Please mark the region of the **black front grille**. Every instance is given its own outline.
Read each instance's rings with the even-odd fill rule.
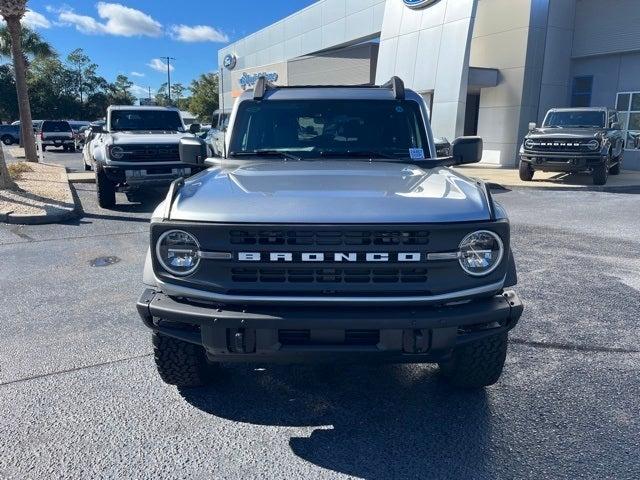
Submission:
[[[454,251],[466,235],[475,230],[494,230],[503,238],[507,252],[509,247],[508,223],[504,221],[490,222],[482,221],[439,224],[403,225],[262,225],[181,223],[165,222],[152,224],[152,240],[154,244],[162,233],[170,229],[185,229],[197,237],[203,252],[228,252],[228,258],[203,258],[199,267],[193,274],[185,278],[178,278],[166,273],[158,263],[153,264],[160,277],[174,284],[234,296],[314,297],[321,296],[350,297],[374,297],[425,296],[475,288],[479,286],[499,282],[505,275],[506,263],[486,277],[479,278],[466,275],[456,259],[439,261],[427,260],[427,254]]]
[[[261,268],[232,268],[232,281],[242,283],[288,283],[303,284],[307,283],[324,284],[350,284],[391,283],[423,283],[427,281],[427,268],[401,268],[379,267],[371,268],[367,267],[361,268],[273,268],[269,267]]]
[[[157,161],[164,162],[180,162],[178,144],[173,145],[124,145],[120,146],[124,151],[124,157],[117,160],[128,161],[138,161],[153,162]]]
[[[594,152],[594,150],[589,149],[588,144],[594,139],[537,139],[533,140],[527,140],[525,143],[525,149],[531,151],[536,151],[543,152],[547,151],[552,152]]]
[[[428,245],[430,232],[426,230],[403,231],[330,231],[296,230],[273,230],[251,231],[232,230],[230,234],[230,244],[235,245],[269,245],[318,246],[405,246]]]

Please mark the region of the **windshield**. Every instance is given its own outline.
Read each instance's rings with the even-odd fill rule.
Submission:
[[[142,110],[116,110],[111,112],[111,120],[110,131],[176,131],[183,132],[184,128],[179,113],[175,111],[151,110],[144,111]]]
[[[546,127],[555,127],[566,128],[570,127],[599,128],[603,128],[605,124],[605,112],[601,111],[556,111],[548,113],[543,126]]]
[[[42,130],[46,132],[71,132],[72,130],[69,123],[65,121],[47,121],[42,124]]]
[[[300,158],[313,158],[334,156],[384,158],[429,158],[428,141],[419,104],[414,101],[378,100],[274,100],[270,101],[244,101],[239,106],[233,130],[229,151],[232,157],[262,152],[281,152]]]

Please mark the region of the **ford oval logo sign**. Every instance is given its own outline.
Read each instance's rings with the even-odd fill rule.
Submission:
[[[224,57],[223,61],[223,65],[226,69],[231,70],[235,68],[237,61],[237,57],[233,54],[228,54]]]
[[[420,9],[435,3],[440,0],[403,0],[404,4],[409,7],[415,9]]]

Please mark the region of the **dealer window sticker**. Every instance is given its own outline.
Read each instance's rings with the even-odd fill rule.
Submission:
[[[425,159],[424,149],[420,148],[410,148],[409,151],[410,158],[413,160],[421,160]]]

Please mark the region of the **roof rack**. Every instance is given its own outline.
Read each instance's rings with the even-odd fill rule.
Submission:
[[[398,76],[393,76],[389,81],[382,86],[382,88],[388,88],[392,90],[396,100],[405,100],[405,90],[404,83]]]
[[[281,86],[277,86],[270,82],[263,76],[258,78],[253,91],[253,96],[254,100],[262,100],[269,89],[281,89],[320,88],[374,88],[391,89],[396,100],[405,100],[405,89],[404,82],[399,77],[394,76],[387,82],[380,86],[367,84],[355,85],[303,85]]]
[[[254,88],[254,100],[262,100],[265,95],[267,90],[275,88],[273,84],[267,80],[265,76],[260,76],[257,81]]]

